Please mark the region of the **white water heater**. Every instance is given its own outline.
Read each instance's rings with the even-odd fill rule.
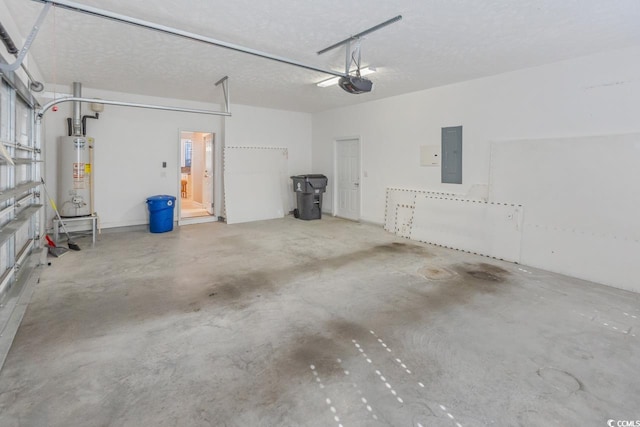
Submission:
[[[58,209],[61,217],[72,217],[87,216],[92,214],[92,182],[91,178],[92,168],[91,162],[94,139],[86,136],[71,136],[67,137],[60,137],[58,155],[59,160],[58,169],[59,173],[58,180]]]

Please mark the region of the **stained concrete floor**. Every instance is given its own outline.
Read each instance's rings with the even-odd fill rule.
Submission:
[[[397,238],[377,227],[329,218],[310,222],[288,219],[230,226],[217,223],[190,225],[165,235],[136,231],[103,235],[96,247],[66,254],[44,270],[0,377],[0,425],[5,426],[481,426],[605,426],[607,420],[639,420],[640,416],[640,295],[614,289],[531,268]]]

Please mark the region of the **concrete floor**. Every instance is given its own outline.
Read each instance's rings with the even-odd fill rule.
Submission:
[[[400,239],[374,226],[328,218],[310,222],[288,219],[229,226],[218,223],[194,225],[157,235],[141,231],[104,234],[96,247],[66,254],[45,268],[0,377],[0,426],[457,426],[606,426],[606,420],[640,420],[640,295],[622,291],[526,267]]]

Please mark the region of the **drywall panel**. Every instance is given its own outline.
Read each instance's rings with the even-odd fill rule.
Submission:
[[[288,153],[287,148],[273,147],[245,147],[227,146],[224,150],[224,171],[226,218],[228,224],[238,223],[278,218],[282,218],[288,211],[290,184],[287,161]]]
[[[415,206],[411,205],[399,205],[396,207],[396,211],[395,216],[396,216],[395,227],[395,234],[401,237],[407,238],[411,238],[411,232],[413,225],[413,219],[415,210]]]
[[[391,232],[396,233],[397,213],[399,206],[405,206],[412,209],[415,202],[415,197],[417,193],[411,190],[391,188],[387,188],[386,193],[386,200],[385,215],[384,230]]]
[[[225,119],[225,142],[227,146],[252,146],[275,147],[286,147],[288,151],[288,176],[315,173],[312,169],[311,160],[311,114],[278,110],[242,105],[232,105],[232,117]],[[296,201],[295,193],[290,189],[288,195],[289,201],[287,211],[291,211],[295,207]],[[316,173],[326,174],[326,171],[320,171]],[[324,202],[328,201],[325,194]]]
[[[415,200],[418,195],[427,195],[438,196],[455,197],[455,193],[449,193],[425,190],[408,189],[389,187],[386,190],[385,215],[384,230],[395,233],[403,237],[408,237],[408,231],[401,231],[401,229],[406,229],[407,224],[411,222],[413,210],[415,206]]]
[[[410,238],[415,240],[479,254],[519,263],[522,229],[523,207],[512,204],[488,203],[476,200],[418,195],[416,199]]]
[[[514,200],[525,205],[527,209],[522,257],[523,263],[550,270],[627,289],[640,291],[640,286],[635,278],[640,274],[640,264],[630,261],[626,267],[620,263],[628,258],[628,251],[634,247],[637,256],[640,237],[640,216],[631,213],[640,211],[640,183],[637,166],[640,162],[640,133],[628,134],[507,141],[492,144],[490,184],[490,198]]]

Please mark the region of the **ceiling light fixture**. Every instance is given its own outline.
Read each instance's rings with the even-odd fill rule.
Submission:
[[[318,87],[328,87],[333,85],[337,85],[339,83],[340,77],[335,77],[322,81],[318,83],[317,84]],[[366,67],[360,70],[360,76],[364,76],[372,74],[376,72],[377,72],[377,68],[369,66],[371,67]],[[355,75],[355,71],[350,73],[352,74],[350,75]]]

